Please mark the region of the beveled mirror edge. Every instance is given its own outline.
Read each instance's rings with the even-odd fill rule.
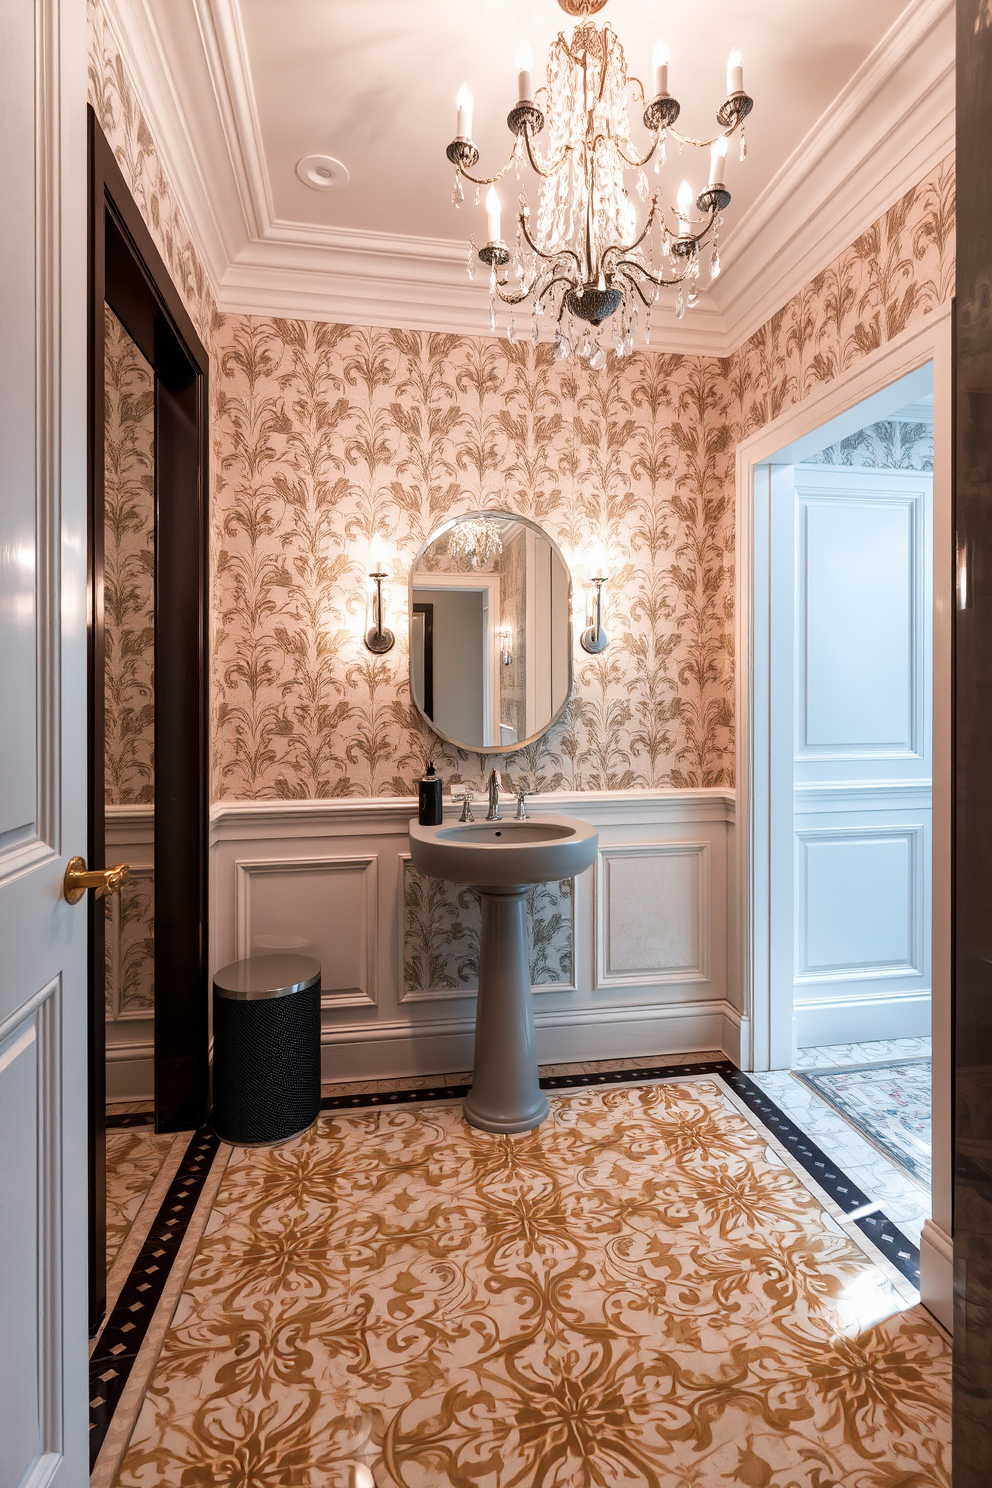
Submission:
[[[571,568],[559,545],[552,535],[532,519],[502,508],[486,508],[464,512],[450,518],[433,530],[418,550],[411,565],[409,574],[407,619],[409,636],[407,670],[410,696],[419,716],[437,738],[463,752],[482,756],[515,754],[539,741],[554,727],[571,699],[574,687],[574,638],[573,587]],[[485,518],[501,518],[528,527],[547,541],[561,562],[567,582],[568,630],[567,665],[567,688],[562,702],[545,727],[535,734],[511,744],[482,746],[463,742],[441,732],[421,708],[414,693],[412,631],[414,595],[414,579],[421,561],[431,546],[459,523]]]

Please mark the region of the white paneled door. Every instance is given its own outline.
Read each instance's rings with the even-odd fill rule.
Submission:
[[[796,1044],[800,1046],[926,1035],[930,1026],[930,832],[932,609],[931,577],[932,477],[929,473],[812,465],[774,469],[772,508],[772,717],[783,777],[791,775],[792,791],[784,791],[772,864],[780,886],[772,911],[780,932],[773,937],[777,976],[792,982]]]
[[[86,1427],[86,906],[69,907],[60,890],[68,856],[86,851],[86,339],[85,5],[82,0],[4,0],[0,7],[0,113],[2,117],[0,257],[0,703],[0,1488],[82,1488],[88,1474]]]

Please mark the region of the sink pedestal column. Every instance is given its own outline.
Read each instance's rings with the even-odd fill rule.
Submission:
[[[504,1133],[524,1132],[538,1126],[548,1115],[548,1102],[539,1085],[527,940],[526,909],[527,885],[504,888],[478,888],[482,903],[482,922],[472,1088],[463,1105],[465,1117],[473,1125],[488,1131]]]

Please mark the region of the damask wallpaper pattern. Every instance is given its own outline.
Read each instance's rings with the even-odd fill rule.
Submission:
[[[154,376],[152,369],[111,309],[105,306],[105,513],[104,528],[105,572],[105,760],[107,804],[146,804],[154,800],[154,607],[155,481]]]
[[[893,419],[877,422],[856,432],[809,458],[808,463],[894,470],[933,471],[933,424]]]
[[[230,315],[223,318],[217,337],[218,416],[214,436],[218,475],[215,791],[224,798],[409,795],[430,754],[446,779],[478,783],[491,761],[437,746],[410,706],[404,585],[412,558],[434,527],[452,514],[482,507],[512,510],[540,522],[579,565],[584,548],[602,542],[611,553],[609,617],[614,643],[600,658],[577,657],[575,697],[565,717],[539,744],[507,758],[506,769],[543,790],[727,784],[732,773],[730,547],[732,503],[726,493],[726,433],[706,416],[720,405],[721,367],[708,359],[638,355],[601,373],[553,362],[551,348],[484,339]],[[391,625],[399,637],[395,651],[376,659],[364,649],[369,542],[376,534],[392,546]]]

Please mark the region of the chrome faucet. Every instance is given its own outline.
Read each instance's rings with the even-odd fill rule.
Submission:
[[[488,804],[487,821],[500,821],[499,791],[501,782],[498,771],[493,768],[488,779]]]

